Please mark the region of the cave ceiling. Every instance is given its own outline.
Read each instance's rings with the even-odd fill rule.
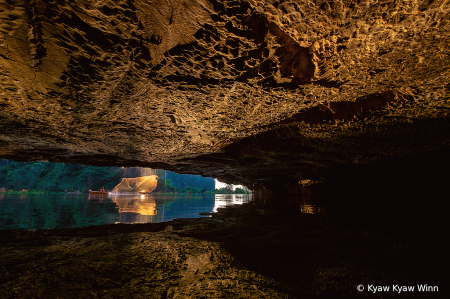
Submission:
[[[281,1],[242,0],[68,1],[0,1],[0,158],[22,161],[43,160],[98,165],[151,167],[215,177],[227,182],[249,184],[308,179],[323,180],[331,170],[340,165],[377,165],[393,163],[425,154],[448,150],[450,139],[450,56],[450,4],[449,0]]]

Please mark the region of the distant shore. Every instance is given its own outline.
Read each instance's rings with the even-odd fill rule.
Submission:
[[[46,193],[44,191],[30,190],[19,190],[21,191],[10,190],[0,189],[0,193],[17,194],[42,194]]]

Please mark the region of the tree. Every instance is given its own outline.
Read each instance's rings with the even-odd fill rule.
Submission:
[[[234,191],[235,194],[246,194],[246,190],[245,190],[242,188],[236,188]]]
[[[97,190],[103,186],[109,190],[113,189],[120,182],[123,177],[138,176],[142,174],[156,173],[159,176],[157,188],[153,192],[185,192],[198,193],[210,191],[214,189],[214,179],[195,175],[179,174],[169,171],[154,169],[144,169],[145,171],[138,167],[129,168],[119,167],[101,167],[86,165],[78,165],[59,163],[52,163],[44,161],[34,162],[15,162],[4,159],[0,159],[0,188],[3,187],[15,190],[30,189],[48,192],[58,192],[77,191],[86,192],[90,189]]]

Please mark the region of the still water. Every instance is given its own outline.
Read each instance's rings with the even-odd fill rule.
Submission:
[[[196,194],[189,195],[177,194],[163,195],[159,194],[137,195],[99,195],[77,194],[14,194],[0,193],[0,229],[35,229],[58,228],[69,228],[118,223],[152,223],[168,221],[177,218],[198,218],[200,213],[216,212],[218,207],[249,202],[252,195],[230,195]]]

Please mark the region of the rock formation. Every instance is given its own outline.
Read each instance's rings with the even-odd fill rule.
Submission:
[[[294,182],[304,179],[323,180],[342,165],[351,167],[389,165],[448,150],[450,139],[449,108],[450,1],[444,0],[403,1],[397,0],[321,0],[311,1],[233,0],[77,1],[8,0],[0,3],[0,158],[25,161],[42,160],[99,165],[144,166],[215,177],[228,183],[269,184],[277,181]]]

